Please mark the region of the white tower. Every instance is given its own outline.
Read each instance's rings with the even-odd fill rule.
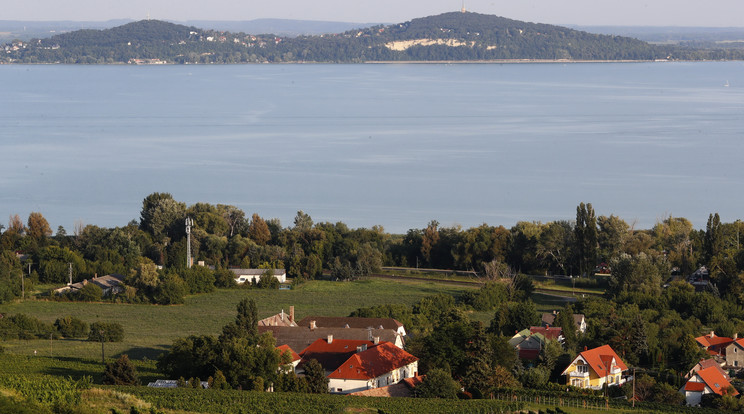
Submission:
[[[466,13],[467,11],[465,7],[465,1],[463,0],[462,5],[461,11],[462,13]]]
[[[187,217],[185,223],[186,227],[187,241],[187,268],[192,268],[191,248],[190,235],[191,231],[191,227],[193,224],[193,220],[189,217]]]

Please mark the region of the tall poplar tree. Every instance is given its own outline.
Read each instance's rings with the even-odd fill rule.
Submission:
[[[575,229],[578,265],[579,265],[580,274],[587,274],[594,269],[596,264],[598,243],[597,224],[595,213],[591,203],[584,204],[583,201],[577,208],[576,224]]]

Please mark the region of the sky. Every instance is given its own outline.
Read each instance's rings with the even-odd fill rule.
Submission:
[[[267,18],[370,23],[395,23],[456,10],[462,8],[462,0],[270,0],[263,1],[211,0],[26,0],[9,2],[3,5],[0,20],[52,20],[101,21],[113,19],[145,19],[148,15],[154,19],[175,21],[198,20],[248,20]],[[650,26],[744,27],[744,0],[512,0],[508,1],[480,0],[465,0],[465,7],[470,11],[538,23],[589,25]]]

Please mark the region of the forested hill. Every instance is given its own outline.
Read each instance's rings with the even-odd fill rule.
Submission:
[[[557,26],[523,22],[490,15],[456,12],[421,18],[399,24],[347,31],[340,34],[283,38],[275,35],[235,33],[201,29],[155,20],[144,20],[105,30],[82,30],[26,42],[14,42],[5,46],[0,63],[231,63],[259,62],[357,62],[380,61],[481,61],[510,59],[521,60],[635,60],[676,59],[742,59],[740,51],[700,50],[654,46],[636,39],[618,36],[593,34]]]

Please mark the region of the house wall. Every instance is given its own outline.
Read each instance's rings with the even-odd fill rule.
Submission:
[[[609,386],[617,386],[622,385],[623,381],[621,372],[609,375],[610,376],[598,376],[594,370],[587,364],[588,373],[588,377],[573,377],[569,374],[576,371],[579,364],[572,364],[566,371],[567,385],[577,386],[581,388],[587,388],[598,389],[603,387],[606,381],[609,383]]]
[[[418,360],[403,367],[398,368],[375,378],[368,380],[345,379],[329,378],[329,391],[332,393],[339,393],[346,394],[396,384],[406,378],[415,377],[418,373]]]
[[[744,368],[744,349],[737,344],[733,343],[726,348],[726,365],[731,367],[738,368]]]
[[[246,282],[250,282],[256,285],[260,279],[261,275],[241,275],[234,279],[238,284],[242,284]],[[279,275],[274,275],[275,279],[276,277],[280,283],[286,283],[286,273]]]
[[[334,393],[339,393],[346,394],[366,390],[372,388],[369,380],[364,380],[336,379],[331,378],[333,379],[329,379],[329,392]]]
[[[689,406],[696,406],[700,404],[702,396],[704,392],[691,391],[687,391],[685,392],[685,396],[686,404]]]

